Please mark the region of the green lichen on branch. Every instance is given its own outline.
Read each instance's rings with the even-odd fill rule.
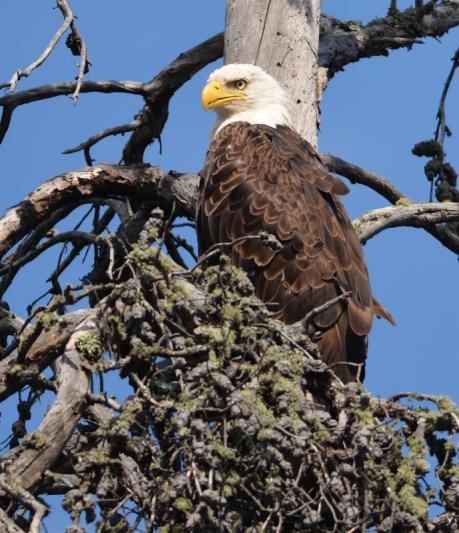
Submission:
[[[101,352],[102,348],[102,344],[99,337],[97,335],[89,333],[81,335],[76,344],[77,350],[84,354],[88,358],[91,360],[94,360],[98,358]]]
[[[294,335],[273,318],[256,296],[244,272],[232,266],[226,255],[215,256],[188,272],[180,271],[161,251],[163,229],[157,212],[147,222],[137,241],[125,251],[104,294],[105,303],[98,320],[98,331],[81,334],[76,346],[86,365],[101,374],[117,371],[130,391],[122,401],[109,396],[109,392],[88,394],[89,404],[67,447],[43,483],[43,491],[57,484],[65,495],[63,506],[73,520],[69,532],[82,532],[83,519],[102,532],[141,531],[144,523],[153,531],[171,533],[281,531],[323,533],[352,530],[357,526],[370,532],[456,532],[459,491],[457,452],[453,439],[458,431],[458,410],[448,398],[407,394],[387,400],[373,399],[361,384],[342,385],[322,361],[313,342],[298,330]],[[40,447],[42,441],[33,433],[22,440],[23,447]],[[439,502],[444,510],[440,518],[431,516],[430,509]],[[438,487],[429,480],[433,470],[438,478]]]
[[[163,532],[234,531],[298,531],[323,532],[352,529],[359,522],[383,531],[440,531],[428,517],[428,506],[440,497],[453,530],[453,509],[457,499],[455,450],[438,432],[455,433],[454,406],[442,399],[433,409],[403,405],[398,401],[373,400],[362,385],[341,386],[314,353],[314,347],[305,335],[292,343],[282,335],[282,326],[271,319],[268,311],[253,295],[253,290],[244,273],[232,266],[224,255],[213,264],[194,270],[190,280],[208,295],[200,308],[191,307],[190,296],[173,269],[166,269],[159,253],[136,254],[136,278],[115,291],[113,305],[103,333],[104,343],[110,346],[136,393],[107,424],[94,433],[105,445],[105,457],[85,456],[85,472],[96,471],[113,481],[107,496],[123,493],[122,475],[116,465],[121,452],[133,458],[146,481],[143,503],[133,498],[140,513],[154,513],[154,527]],[[442,464],[443,493],[425,482],[431,455]],[[96,491],[98,476],[92,478],[87,490]]]
[[[25,436],[23,440],[23,445],[29,448],[37,449],[41,449],[45,447],[47,443],[46,436],[38,431],[36,431]]]

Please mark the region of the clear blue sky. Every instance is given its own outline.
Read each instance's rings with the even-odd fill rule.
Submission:
[[[373,394],[387,396],[397,391],[410,390],[449,395],[459,402],[458,377],[458,318],[457,303],[459,284],[458,258],[421,230],[399,229],[388,231],[372,239],[365,248],[375,296],[391,310],[398,323],[397,329],[377,320],[371,335],[366,384]],[[320,150],[329,152],[388,177],[408,195],[421,202],[428,199],[428,187],[422,169],[425,162],[410,154],[414,142],[430,137],[434,129],[437,102],[458,40],[459,30],[454,30],[439,41],[429,39],[412,49],[392,52],[389,57],[367,59],[348,67],[331,81],[323,99]],[[78,17],[79,28],[86,40],[92,65],[88,79],[127,79],[143,81],[149,79],[180,53],[223,29],[225,0],[212,0],[168,2],[98,0],[94,2],[75,0],[71,4]],[[63,156],[61,151],[77,144],[100,129],[130,121],[143,104],[138,97],[123,95],[97,95],[83,94],[76,107],[66,96],[17,109],[10,130],[0,150],[2,189],[0,209],[4,211],[49,177],[85,166],[82,154]],[[170,117],[163,135],[163,155],[155,144],[146,151],[146,162],[168,169],[197,172],[202,165],[213,120],[212,113],[204,114],[200,104],[199,95],[204,82],[218,62],[198,74],[173,98]],[[38,2],[17,0],[3,3],[0,21],[0,81],[7,81],[16,68],[28,65],[42,49],[61,22],[60,12],[53,10],[54,0]],[[6,297],[15,312],[22,314],[31,297],[39,294],[54,257],[50,254],[37,264],[25,270]],[[73,79],[77,72],[76,60],[62,43],[45,65],[19,84],[17,90],[46,83]],[[390,0],[322,0],[323,11],[344,19],[368,20],[385,14]],[[360,186],[353,186],[345,202],[352,218],[369,209],[387,205],[384,199]],[[125,138],[118,137],[103,142],[92,152],[97,161],[118,162]],[[449,123],[453,133],[459,130],[458,80],[452,86],[447,108]],[[459,168],[458,139],[456,134],[449,140],[446,148],[451,162]],[[403,8],[415,3],[406,0],[398,3]]]

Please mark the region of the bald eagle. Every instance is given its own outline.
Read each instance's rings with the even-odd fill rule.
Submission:
[[[267,304],[275,317],[288,324],[300,321],[310,311],[344,293],[350,293],[349,298],[333,305],[313,318],[313,325],[319,334],[318,343],[322,358],[344,382],[363,380],[368,338],[374,313],[391,320],[389,313],[373,299],[362,248],[339,197],[348,192],[348,188],[337,178],[327,173],[316,150],[292,128],[293,105],[286,92],[277,81],[257,66],[246,64],[229,64],[212,72],[202,93],[202,102],[205,109],[216,109],[217,121],[201,175],[200,193],[197,210],[197,224],[200,255],[215,243],[234,243],[229,249],[232,263],[246,270],[255,288],[256,295]],[[254,237],[263,232],[273,235],[278,245],[273,247],[266,239]]]

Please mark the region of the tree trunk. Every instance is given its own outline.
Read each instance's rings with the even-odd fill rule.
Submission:
[[[226,15],[225,44],[224,57],[225,63],[250,63],[258,65],[278,80],[289,92],[297,108],[294,119],[294,127],[315,147],[317,143],[317,128],[319,120],[319,109],[320,91],[318,81],[318,61],[320,0],[228,0]]]

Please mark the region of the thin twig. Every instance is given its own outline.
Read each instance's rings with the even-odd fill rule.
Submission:
[[[85,141],[77,146],[69,149],[64,150],[62,153],[66,155],[78,152],[84,150],[86,163],[91,166],[94,160],[90,156],[89,149],[103,139],[111,136],[115,136],[120,134],[124,134],[135,130],[139,126],[140,122],[137,120],[132,121],[132,122],[125,124],[105,129],[98,133],[90,137]]]
[[[452,65],[444,85],[440,99],[437,113],[437,117],[438,121],[435,133],[435,139],[441,144],[443,144],[445,138],[446,132],[446,99],[454,76],[455,72],[459,65],[459,49],[457,49],[452,59]]]
[[[122,404],[121,404],[114,398],[106,395],[108,394],[98,395],[91,393],[87,393],[87,397],[89,401],[95,403],[103,405],[109,408],[118,412],[121,412],[122,408]]]
[[[68,231],[50,238],[44,243],[34,248],[20,258],[13,262],[9,262],[4,266],[0,266],[0,275],[8,272],[11,268],[15,269],[18,267],[22,266],[31,261],[48,249],[56,244],[69,241],[76,242],[87,242],[92,244],[96,243],[100,236],[96,236],[86,232],[76,231]]]
[[[128,376],[133,380],[141,394],[151,405],[155,407],[159,407],[161,406],[160,402],[156,401],[152,396],[149,389],[148,388],[141,380],[136,373],[132,372]]]
[[[187,272],[181,274],[191,274],[204,263],[219,253],[222,248],[232,247],[248,240],[261,240],[263,244],[274,247],[281,246],[275,235],[265,232],[261,232],[258,234],[241,236],[231,241],[216,243],[209,247],[207,251],[202,255],[200,257],[196,264]]]
[[[73,243],[73,247],[69,254],[64,259],[60,256],[56,267],[49,277],[46,281],[53,283],[55,279],[57,281],[59,277],[80,253],[87,244],[84,240],[80,242]],[[113,210],[109,208],[100,219],[96,226],[94,226],[91,232],[94,235],[99,235],[105,230],[115,215]]]
[[[38,224],[28,236],[27,238],[23,240],[19,246],[13,253],[8,256],[8,261],[10,268],[7,274],[3,276],[0,286],[0,297],[3,295],[10,285],[17,273],[19,269],[10,266],[16,261],[22,257],[35,247],[40,241],[56,224],[67,216],[74,208],[73,206],[67,206],[60,209],[57,209],[46,218],[43,222]]]
[[[88,69],[87,49],[86,44],[84,40],[81,36],[78,29],[74,19],[73,19],[71,23],[71,28],[73,36],[74,41],[78,43],[79,52],[80,58],[80,64],[79,71],[76,84],[75,89],[71,97],[75,105],[77,101],[80,93],[80,92],[84,76]],[[66,3],[65,0],[58,0],[58,2],[61,1]]]
[[[434,139],[443,147],[447,130],[446,117],[446,101],[448,94],[455,72],[459,65],[459,47],[452,58],[452,65],[443,88],[439,103],[437,114],[437,124]],[[429,201],[432,202],[433,198],[434,185],[439,181],[432,179],[431,182],[429,194]],[[444,178],[442,170],[439,179],[441,182]],[[443,154],[440,158],[443,159]]]
[[[64,17],[64,22],[54,35],[39,57],[26,68],[17,70],[13,75],[7,84],[0,84],[0,88],[8,87],[9,92],[13,92],[15,89],[18,82],[21,78],[27,77],[38,67],[45,62],[56,46],[64,33],[65,33],[72,23],[74,19],[73,13],[68,6],[66,0],[57,0],[57,5]]]
[[[351,295],[350,291],[342,294],[336,297],[313,309],[307,313],[302,322],[306,326],[313,318],[327,310],[338,303],[347,300]]]
[[[49,511],[47,507],[35,498],[33,495],[16,483],[8,483],[3,476],[0,480],[0,488],[11,496],[20,501],[24,505],[34,512],[30,526],[29,533],[40,533],[42,521],[43,519]]]

